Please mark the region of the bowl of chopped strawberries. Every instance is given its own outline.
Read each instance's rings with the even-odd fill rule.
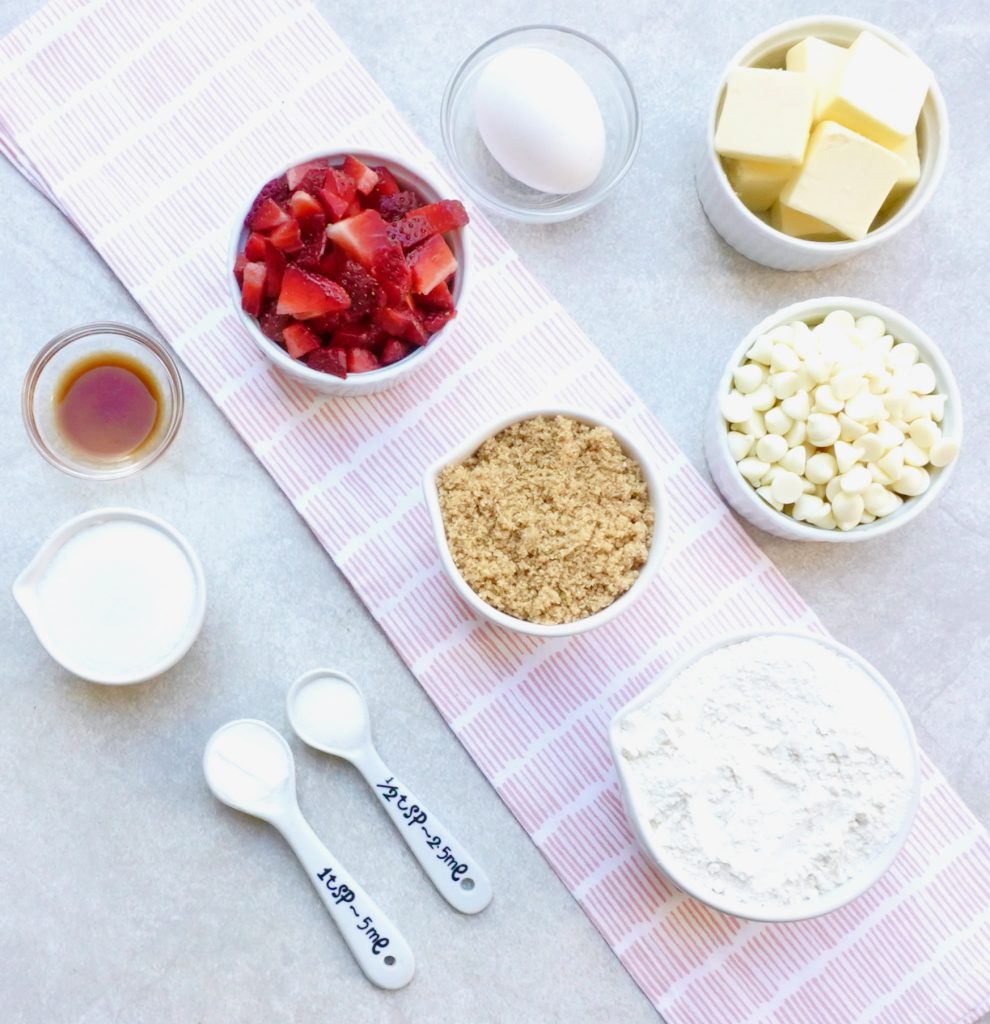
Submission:
[[[428,173],[386,153],[352,149],[297,158],[256,192],[235,224],[229,251],[231,296],[239,317],[263,353],[285,372],[324,394],[355,395],[381,391],[424,365],[444,341],[461,304],[470,270],[470,240],[465,229],[469,217],[460,201],[443,198],[443,188]]]

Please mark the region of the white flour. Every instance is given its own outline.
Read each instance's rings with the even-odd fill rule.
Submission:
[[[909,739],[893,705],[868,675],[855,664],[813,640],[794,637],[759,637],[713,652],[688,667],[655,699],[627,716],[621,727],[622,751],[640,807],[645,809],[656,841],[675,873],[688,885],[754,909],[762,904],[787,906],[822,895],[850,879],[894,837],[902,823],[910,793],[912,755]]]

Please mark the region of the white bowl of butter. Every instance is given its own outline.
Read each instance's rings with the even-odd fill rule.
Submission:
[[[882,29],[853,18],[811,17],[783,23],[746,44],[729,62],[709,109],[703,150],[696,177],[700,201],[715,230],[735,249],[758,263],[784,270],[811,270],[842,262],[894,237],[914,221],[933,196],[947,160],[949,133],[946,106],[934,76],[905,44]],[[773,90],[772,103],[783,105],[763,120],[773,128],[762,144],[777,163],[722,158],[734,152],[739,131],[763,109],[759,93],[775,76],[766,69],[784,69],[790,52],[790,67],[805,73],[786,77],[792,91]],[[813,85],[809,99],[797,80],[830,74],[820,66],[841,56],[848,56],[848,83],[826,110],[821,105],[828,89]],[[901,120],[912,115],[922,94],[924,98],[907,149],[917,146],[917,163],[904,174],[896,171],[896,133],[907,130]],[[777,200],[781,192],[804,211],[829,209],[832,223],[843,226],[840,232]],[[835,153],[855,152],[853,159],[843,158],[856,184],[852,189],[834,176]],[[864,105],[883,112],[879,121],[869,121],[856,111],[858,90],[870,94]],[[788,165],[807,173],[773,181],[775,170]],[[877,94],[896,73],[903,73],[903,83],[883,96]],[[871,189],[886,197],[875,219],[869,194]],[[755,201],[766,188],[774,197],[772,202]],[[800,139],[801,123],[810,117],[810,127]],[[902,154],[906,167],[914,161],[913,153]],[[807,142],[802,159],[796,154]],[[894,67],[880,66],[887,59]],[[723,116],[728,101],[733,107]]]

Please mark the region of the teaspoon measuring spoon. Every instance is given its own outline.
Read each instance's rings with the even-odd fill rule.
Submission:
[[[299,738],[312,747],[349,761],[358,769],[381,802],[406,843],[437,890],[455,909],[467,914],[480,913],[492,900],[492,888],[487,876],[476,861],[443,823],[412,795],[408,787],[387,768],[373,745],[368,707],[358,686],[347,676],[331,670],[317,669],[298,678],[287,693],[287,710],[290,723]]]
[[[281,734],[263,721],[244,719],[222,725],[208,740],[202,761],[209,790],[223,803],[267,822],[279,831],[293,850],[361,969],[372,983],[386,989],[399,989],[411,981],[415,968],[414,954],[396,927],[322,843],[300,812],[296,798],[294,761],[290,748]]]

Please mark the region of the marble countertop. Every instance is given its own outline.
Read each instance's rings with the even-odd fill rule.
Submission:
[[[99,484],[74,480],[47,466],[29,446],[20,419],[20,379],[37,348],[69,325],[106,318],[147,326],[140,311],[82,237],[6,163],[0,161],[0,208],[4,209],[0,415],[0,458],[5,469],[0,604],[5,693],[0,721],[0,907],[0,1002],[6,1022],[210,1022],[287,1021],[382,1022],[656,1021],[656,1014],[468,757],[290,505],[188,374],[186,422],[168,457],[133,480]],[[875,662],[901,693],[925,748],[983,822],[990,823],[990,544],[985,487],[990,476],[985,323],[990,275],[990,181],[986,169],[990,95],[981,83],[990,58],[990,20],[985,0],[962,0],[948,21],[922,0],[851,2],[844,11],[884,25],[918,49],[935,69],[947,98],[954,138],[946,177],[926,214],[893,245],[819,274],[787,275],[746,262],[713,235],[694,195],[690,160],[702,110],[720,67],[743,41],[784,18],[815,11],[798,0],[663,5],[640,0],[622,5],[509,0],[493,5],[321,0],[323,12],[427,141],[439,150],[439,97],[448,74],[469,49],[511,24],[563,21],[604,41],[627,66],[643,103],[644,131],[640,158],[615,198],[576,222],[543,228],[499,224],[511,243],[641,394],[698,467],[703,468],[700,416],[726,353],[758,319],[793,300],[825,294],[863,295],[900,309],[941,343],[962,385],[968,431],[959,468],[941,502],[909,528],[864,546],[802,545],[755,537],[838,638]],[[417,979],[402,993],[377,992],[363,980],[276,833],[217,805],[203,784],[199,758],[207,735],[227,718],[256,715],[284,728],[283,695],[289,680],[320,663],[343,668],[362,682],[370,698],[379,749],[432,802],[489,868],[497,899],[479,919],[462,918],[442,905],[351,767],[298,747],[300,802],[320,834],[383,902],[420,955]],[[179,666],[152,684],[116,690],[80,683],[58,669],[40,648],[10,596],[9,584],[50,530],[73,514],[112,503],[156,511],[184,531],[202,556],[211,589],[202,639]],[[38,0],[3,0],[0,33],[34,10]]]

